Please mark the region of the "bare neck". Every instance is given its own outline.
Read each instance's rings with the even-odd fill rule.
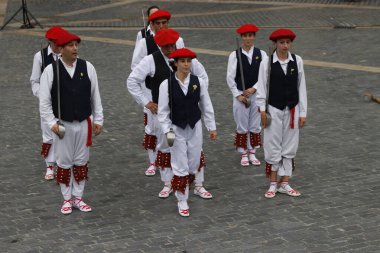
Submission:
[[[288,59],[288,52],[281,52],[277,51],[277,54],[278,58],[282,61],[286,61],[284,60]]]
[[[67,65],[71,67],[73,67],[73,65],[76,59],[73,59],[69,58],[69,59],[62,56],[62,61]]]
[[[184,72],[178,71],[176,72],[176,76],[183,84],[188,74]]]

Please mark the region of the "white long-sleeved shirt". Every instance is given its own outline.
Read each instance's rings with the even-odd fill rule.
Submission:
[[[168,88],[168,78],[161,83],[159,91],[159,97],[160,97],[158,105],[158,120],[164,133],[170,132],[169,131],[172,126],[172,123],[170,117],[169,97]],[[210,97],[209,96],[208,90],[204,81],[199,78],[200,88],[200,96],[199,107],[202,113],[204,122],[207,129],[210,131],[216,130],[216,126],[214,112]],[[190,73],[182,83],[175,75],[176,80],[177,80],[184,94],[186,95],[189,89]],[[190,89],[192,89],[191,85]]]
[[[155,73],[155,64],[154,59],[152,55],[148,55],[143,58],[130,74],[126,82],[127,87],[130,94],[134,97],[135,101],[143,107],[148,104],[152,100],[143,92],[142,83],[143,85],[147,76],[153,77]],[[192,59],[191,73],[197,76],[205,82],[206,90],[208,87],[208,77],[204,67],[196,58]],[[164,58],[170,69],[171,69],[169,62],[169,58],[162,54]]]
[[[39,97],[40,101],[40,114],[44,122],[46,122],[50,128],[59,120],[55,117],[53,113],[51,94],[52,87],[54,75],[52,64],[49,64],[45,69],[41,76],[40,83],[40,93]],[[97,74],[95,68],[90,62],[86,61],[88,77],[89,77],[91,84],[91,105],[94,124],[103,125],[103,111],[98,84]],[[74,62],[73,66],[69,66],[60,59],[70,76],[73,77],[75,70],[77,61]]]
[[[43,63],[42,62],[42,56],[41,51],[38,51],[34,56],[33,62],[32,73],[30,78],[30,82],[33,95],[37,97],[39,96],[40,82],[40,78],[42,73],[41,68]],[[59,54],[54,53],[49,44],[48,49],[48,55],[53,54],[53,58],[56,60]]]
[[[141,30],[137,33],[135,47],[136,47],[138,43],[142,38],[143,40],[143,37],[141,31]],[[146,29],[147,33],[149,31],[151,35],[152,33],[154,36],[154,33],[149,24]]]
[[[226,80],[232,94],[235,98],[243,93],[241,92],[243,91],[238,90],[237,85],[235,81],[236,76],[237,66],[238,63],[236,55],[236,51],[233,51],[229,56],[227,69]],[[252,63],[252,55],[254,50],[254,46],[253,45],[247,53],[243,48],[242,53],[247,57],[250,64]],[[267,55],[264,50],[260,50],[263,59],[267,57]],[[257,90],[257,83],[251,86]]]
[[[136,44],[133,54],[131,65],[131,69],[134,70],[134,69],[144,57],[148,55],[148,53],[146,44],[146,40],[147,39],[143,38]],[[183,39],[180,36],[176,43],[176,48],[179,49],[183,48],[185,47]]]
[[[257,86],[257,90],[256,103],[259,107],[261,112],[266,110],[267,87],[268,71],[268,62],[270,58],[268,57],[262,61],[259,72],[259,76]],[[295,54],[297,63],[298,71],[298,87],[299,101],[298,105],[300,113],[300,117],[306,117],[307,113],[307,98],[306,85],[303,61],[301,57]],[[286,76],[287,70],[287,66],[289,62],[294,60],[290,52],[288,54],[288,58],[284,61],[279,60],[278,56],[276,51],[273,55],[273,63],[278,62],[280,63],[283,70]]]

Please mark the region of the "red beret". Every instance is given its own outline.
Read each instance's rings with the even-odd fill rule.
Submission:
[[[196,54],[192,51],[186,48],[182,48],[172,52],[169,56],[169,58],[174,58],[172,59],[181,58],[192,58],[190,59],[196,58]]]
[[[45,35],[46,38],[52,40],[57,40],[59,38],[60,34],[65,32],[67,31],[62,28],[58,26],[53,26],[55,27],[52,27],[48,30],[47,31]]]
[[[269,39],[273,41],[276,41],[281,38],[288,38],[292,41],[294,40],[296,36],[294,32],[289,29],[278,29],[271,33]]]
[[[148,20],[151,21],[158,19],[165,19],[170,20],[171,16],[170,12],[169,12],[165,10],[160,10],[162,9],[158,10],[152,14],[148,17]]]
[[[161,47],[167,45],[171,44],[175,44],[176,42],[179,38],[179,33],[176,31],[172,29],[168,28],[169,29],[162,29],[158,31],[154,37],[154,40],[157,45]]]
[[[242,34],[251,32],[254,33],[260,30],[259,29],[257,26],[256,26],[252,24],[245,24],[241,26],[236,30],[237,33]]]
[[[81,38],[74,34],[72,34],[70,33],[66,31],[67,32],[61,33],[61,34],[57,40],[56,43],[57,46],[63,46],[72,41],[75,40],[79,43],[81,42]]]

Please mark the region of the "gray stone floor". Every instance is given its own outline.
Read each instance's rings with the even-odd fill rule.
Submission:
[[[379,104],[363,101],[362,93],[368,90],[379,96],[380,64],[379,56],[380,1],[284,1],[112,1],[100,0],[71,1],[30,0],[27,7],[47,27],[59,22],[77,35],[101,38],[96,42],[85,39],[81,45],[80,56],[92,62],[97,69],[105,117],[105,132],[95,139],[91,153],[90,178],[86,186],[85,199],[94,208],[92,213],[74,212],[66,217],[60,213],[61,198],[59,189],[54,182],[44,182],[44,164],[39,155],[40,141],[38,102],[31,94],[29,81],[34,53],[41,48],[43,31],[38,28],[22,32],[13,21],[0,34],[1,61],[0,68],[0,252],[290,252],[380,252],[380,200],[376,192],[380,190]],[[171,11],[174,15],[171,25],[179,30],[188,47],[221,51],[219,56],[212,50],[198,55],[208,72],[210,80],[210,92],[215,109],[219,138],[214,143],[205,138],[206,168],[206,185],[215,197],[210,201],[191,195],[189,203],[192,215],[188,218],[178,217],[175,197],[162,200],[157,197],[161,184],[158,175],[152,178],[145,177],[143,172],[147,164],[146,154],[141,147],[143,133],[141,109],[127,92],[125,81],[129,73],[133,47],[107,38],[133,41],[141,23],[140,11],[153,3]],[[239,155],[234,151],[233,142],[234,125],[231,106],[232,98],[225,81],[228,52],[235,49],[235,27],[248,22],[257,23],[262,29],[258,32],[256,45],[266,50],[270,44],[267,38],[271,31],[279,27],[291,27],[297,34],[293,50],[304,58],[309,102],[307,126],[302,130],[293,185],[303,193],[299,199],[281,195],[269,200],[263,196],[268,183],[264,176],[264,166],[244,168],[239,165]],[[17,10],[21,1],[9,0],[4,22]],[[100,10],[89,9],[81,14],[59,15],[102,5]],[[357,29],[333,29],[338,26],[355,27]],[[316,66],[315,61],[321,62],[323,67]],[[264,158],[261,149],[257,157]]]

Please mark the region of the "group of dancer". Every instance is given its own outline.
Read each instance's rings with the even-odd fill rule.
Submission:
[[[214,111],[208,91],[209,80],[205,68],[197,59],[196,53],[186,48],[183,40],[176,30],[169,28],[171,13],[152,5],[147,11],[149,24],[138,32],[131,65],[132,71],[125,82],[128,90],[138,104],[142,106],[144,115],[144,132],[143,146],[148,153],[149,164],[145,172],[145,176],[154,176],[158,169],[164,186],[157,196],[167,199],[173,191],[177,199],[178,213],[185,217],[190,215],[188,201],[190,189],[194,186],[194,194],[204,199],[212,199],[212,194],[203,186],[205,163],[203,148],[202,118],[211,140],[215,140],[217,135]],[[278,192],[296,197],[301,194],[288,184],[294,168],[294,162],[299,140],[299,129],[305,124],[307,108],[306,86],[302,58],[289,52],[290,46],[296,36],[290,29],[279,29],[271,33],[270,38],[276,49],[268,55],[253,45],[259,28],[252,24],[244,24],[236,30],[241,39],[241,47],[229,55],[226,79],[233,97],[233,113],[236,124],[235,146],[241,157],[240,164],[245,167],[251,164],[258,166],[262,164],[256,156],[256,151],[263,145],[266,164],[266,174],[270,181],[269,189],[263,194],[267,198],[274,198]],[[103,116],[96,72],[91,63],[77,58],[79,37],[59,27],[53,27],[47,31],[46,36],[50,46],[35,54],[31,82],[33,94],[40,99],[41,126],[43,135],[42,153],[46,162],[45,180],[54,179],[54,167],[57,167],[56,179],[61,188],[64,201],[60,211],[64,214],[71,214],[73,206],[84,212],[91,211],[91,207],[83,202],[82,198],[88,171],[89,150],[93,130],[96,136],[102,132]],[[264,128],[263,142],[260,135]]]

